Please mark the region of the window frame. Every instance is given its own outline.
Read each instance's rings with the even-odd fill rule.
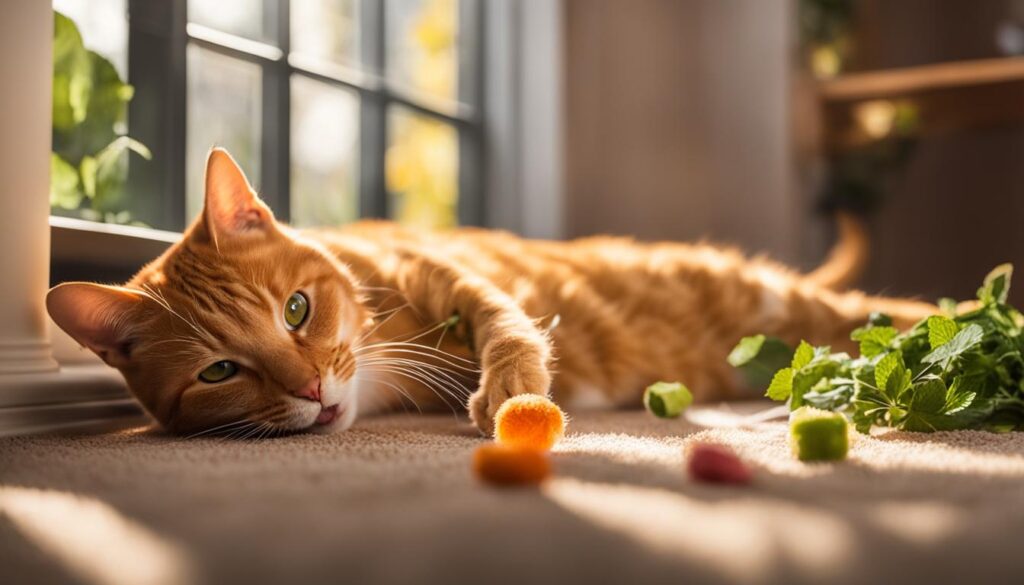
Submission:
[[[358,205],[360,218],[388,218],[390,205],[385,175],[389,107],[396,105],[452,126],[458,138],[458,190],[457,217],[459,225],[482,225],[485,218],[484,92],[485,0],[459,0],[458,101],[451,104],[389,81],[386,68],[386,2],[382,0],[358,0],[361,70],[337,65],[316,66],[290,53],[290,0],[263,0],[266,29],[276,37],[277,45],[255,41],[187,22],[187,0],[129,0],[128,81],[137,88],[137,97],[129,104],[130,135],[151,147],[160,164],[133,165],[129,175],[130,192],[154,194],[137,202],[135,213],[142,221],[158,219],[166,229],[181,230],[186,226],[186,161],[187,79],[186,53],[189,44],[259,66],[262,72],[262,98],[260,174],[256,182],[261,195],[282,221],[290,220],[291,158],[291,77],[297,75],[356,93],[359,98],[359,170]]]

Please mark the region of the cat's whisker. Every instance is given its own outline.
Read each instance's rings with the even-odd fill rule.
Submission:
[[[408,302],[400,306],[389,310],[374,318],[374,320],[387,313],[387,317],[380,321],[370,330],[358,337],[355,344],[358,344],[370,337],[402,310],[410,306]]]
[[[396,289],[392,287],[376,286],[370,286],[359,284],[356,288],[360,290],[373,291],[378,291],[391,292],[397,294],[401,294],[401,292]]]
[[[402,363],[388,363],[384,362],[367,366],[364,370],[371,371],[398,371],[410,379],[414,379],[434,392],[441,392],[456,399],[463,404],[471,391],[468,385],[444,376],[443,373],[434,372],[414,364]]]
[[[476,363],[469,359],[464,358],[443,350],[439,350],[433,347],[420,344],[411,343],[406,341],[391,340],[362,345],[355,349],[356,352],[363,351],[376,348],[396,346],[403,347],[410,347],[418,349],[434,351],[442,355],[445,355],[453,359],[469,363]]]
[[[413,367],[405,366],[390,366],[382,365],[373,367],[372,371],[398,373],[403,376],[414,380],[420,383],[436,394],[441,392],[445,395],[456,399],[462,404],[470,393],[468,388],[464,386],[447,382],[430,373]]]
[[[243,441],[247,440],[252,437],[261,430],[263,423],[257,423],[245,433],[238,439]]]
[[[235,440],[256,426],[256,423],[252,421],[247,421],[248,424],[244,425],[241,427],[233,430],[223,437],[223,440],[227,441],[230,440]]]
[[[376,364],[395,365],[404,365],[430,373],[433,377],[441,377],[443,381],[460,390],[468,394],[468,391],[462,381],[458,380],[453,376],[464,376],[464,374],[435,365],[408,359],[401,358],[385,359],[384,357],[366,361],[367,366]]]
[[[210,434],[221,432],[227,432],[228,429],[233,426],[240,425],[251,422],[248,418],[242,418],[244,419],[237,420],[210,428],[187,436],[184,438],[187,440]]]
[[[418,351],[427,351],[432,352],[436,355],[443,356],[451,360],[475,366],[477,365],[475,361],[429,346],[401,341],[389,341],[365,345],[357,347],[352,352],[356,354],[377,349],[382,349],[395,348]]]
[[[480,370],[462,367],[445,363],[436,363],[432,361],[410,357],[405,353],[396,354],[388,353],[376,353],[364,357],[356,361],[357,365],[363,365],[378,362],[391,362],[406,361],[438,369],[462,378],[475,378],[479,376]]]
[[[374,348],[380,350],[365,354],[361,352],[355,351],[357,363],[370,357],[388,356],[390,354],[414,355],[444,363],[452,367],[462,371],[474,373],[479,373],[480,369],[476,367],[475,363],[468,360],[462,360],[456,356],[445,355],[445,358],[438,355],[433,355],[419,349],[413,349],[405,347],[395,347],[391,348]],[[470,365],[465,365],[451,361],[451,359],[458,359],[464,363]]]
[[[458,397],[453,395],[447,388],[437,388],[429,378],[425,378],[421,375],[396,366],[373,366],[368,370],[385,372],[406,377],[422,384],[437,396],[455,413],[457,412],[445,396],[449,396],[457,399]]]
[[[413,405],[421,415],[422,414],[422,410],[411,394],[397,385],[389,381],[380,379],[369,380],[373,383],[378,383],[386,386],[391,390],[396,392],[413,404]],[[358,379],[358,375],[354,378]],[[403,408],[405,404],[403,400]]]
[[[408,343],[412,342],[438,330],[443,329],[447,330],[449,324],[445,321],[432,325],[430,325],[416,332],[410,333],[411,337],[403,339],[399,339],[396,337],[393,341],[398,341]],[[444,332],[441,337],[443,339]],[[438,343],[438,349],[440,344]]]
[[[409,374],[434,392],[442,392],[446,395],[463,402],[470,393],[469,389],[465,385],[453,380],[448,380],[414,362],[406,362],[404,363],[386,364],[378,367],[383,367],[396,368],[405,373]]]
[[[149,298],[158,304],[172,315],[178,318],[196,332],[201,338],[210,338],[209,334],[200,328],[198,324],[185,318],[179,313],[172,308],[166,298],[152,287],[147,284],[142,284],[141,287],[143,293]]]
[[[256,440],[262,440],[270,435],[275,429],[273,425],[268,422],[263,422],[263,429],[256,438]]]

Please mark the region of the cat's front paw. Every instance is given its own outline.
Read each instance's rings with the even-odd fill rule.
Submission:
[[[480,431],[487,435],[493,434],[495,413],[504,401],[513,396],[528,393],[548,395],[551,382],[551,377],[546,364],[541,358],[532,356],[524,356],[520,359],[509,360],[497,367],[485,369],[482,376],[480,388],[470,397],[468,407],[470,418]]]

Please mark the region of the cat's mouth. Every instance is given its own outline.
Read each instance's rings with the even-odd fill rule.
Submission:
[[[324,405],[315,420],[312,426],[326,426],[337,420],[344,411],[338,403],[330,406]]]

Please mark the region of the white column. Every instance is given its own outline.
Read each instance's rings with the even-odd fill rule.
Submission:
[[[52,354],[47,332],[48,319],[44,305],[49,276],[50,240],[48,191],[50,170],[53,15],[50,0],[0,0],[0,195],[0,436],[80,426],[87,421],[105,421],[138,413],[138,408],[128,399],[120,373],[103,365],[76,364],[59,367]]]
[[[46,331],[44,297],[47,289],[50,257],[49,248],[48,203],[51,141],[51,101],[53,14],[50,2],[45,0],[4,0],[0,15],[0,69],[3,73],[3,83],[0,87],[0,375],[7,374],[56,371],[57,365],[52,357]]]

